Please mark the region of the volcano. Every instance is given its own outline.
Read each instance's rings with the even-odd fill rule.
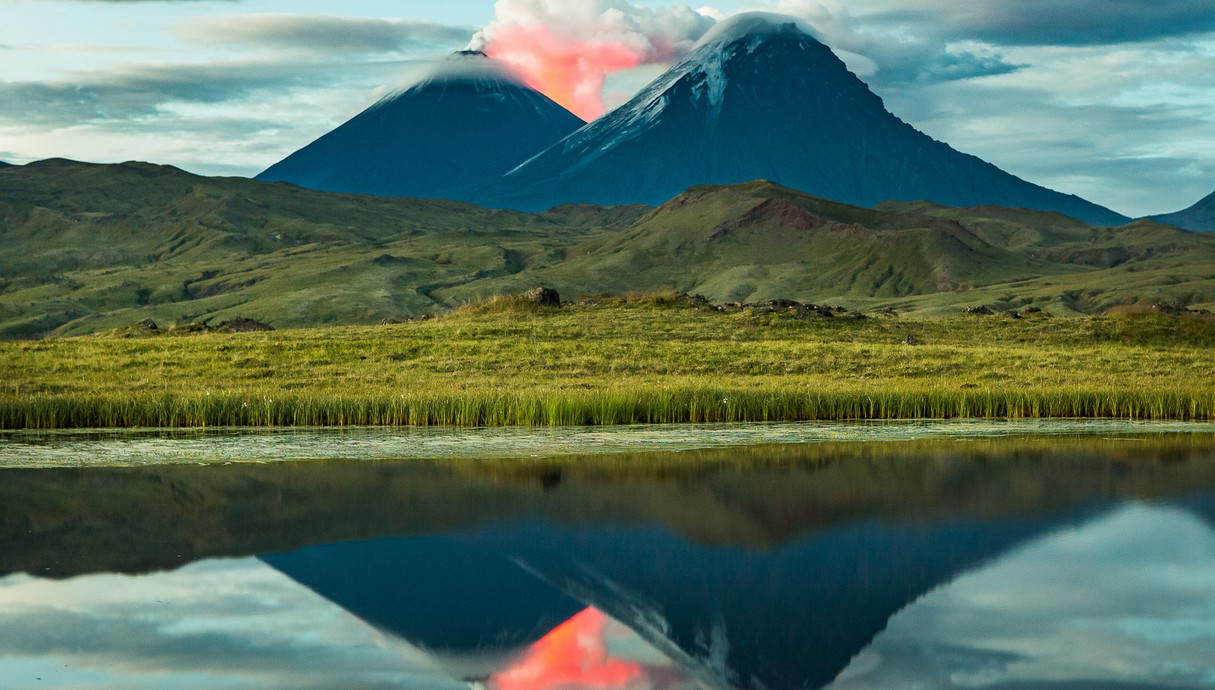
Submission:
[[[871,206],[887,201],[927,200],[951,206],[995,205],[1057,211],[1095,225],[1121,225],[1129,219],[1098,205],[1027,182],[923,134],[888,111],[881,100],[825,46],[800,27],[792,17],[750,12],[719,24],[680,62],[623,106],[575,132],[507,174],[501,181],[466,196],[480,204],[524,210],[541,210],[561,203],[582,202],[609,205],[631,203],[660,204],[695,185],[738,183],[764,179],[811,194],[854,205]]]
[[[1154,220],[1192,231],[1198,231],[1215,232],[1215,192],[1188,208],[1178,212],[1153,217]]]
[[[282,181],[321,191],[432,198],[453,198],[451,190],[492,180],[583,125],[583,121],[541,93],[526,86],[502,64],[476,51],[460,51],[438,65],[423,81],[384,98],[349,121],[259,174],[256,179],[273,182]]]

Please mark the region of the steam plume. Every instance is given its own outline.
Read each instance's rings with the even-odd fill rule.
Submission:
[[[685,5],[655,10],[631,5],[625,0],[499,0],[495,6],[496,20],[475,36],[470,46],[513,65],[525,74],[530,84],[584,119],[592,120],[605,112],[603,93],[607,75],[644,64],[669,62],[683,56],[717,20],[709,12],[692,10]]]

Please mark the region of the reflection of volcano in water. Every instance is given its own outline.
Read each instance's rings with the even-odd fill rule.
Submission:
[[[866,521],[827,530],[767,551],[696,545],[659,527],[576,529],[531,521],[442,537],[391,539],[316,546],[293,553],[264,556],[264,561],[368,621],[439,654],[505,659],[590,606],[626,624],[709,687],[760,688],[818,687],[830,682],[881,632],[893,615],[934,587],[1030,538],[1087,517],[1089,510],[1048,518],[988,522],[964,521],[896,525]]]

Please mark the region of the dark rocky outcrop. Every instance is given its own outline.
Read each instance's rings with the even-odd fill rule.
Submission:
[[[561,301],[559,293],[554,289],[546,287],[535,287],[522,294],[523,298],[535,304],[546,307],[553,307],[557,308],[561,307]]]
[[[272,326],[256,320],[243,317],[237,317],[228,321],[221,322],[218,327],[227,329],[233,332],[263,332],[276,330]]]
[[[1212,313],[1208,310],[1203,309],[1197,310],[1189,309],[1187,306],[1168,300],[1163,300],[1152,305],[1151,310],[1159,313],[1173,315],[1208,315]]]

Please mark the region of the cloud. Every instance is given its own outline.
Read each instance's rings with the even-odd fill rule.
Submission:
[[[383,19],[275,14],[231,14],[199,17],[178,26],[174,32],[185,41],[200,45],[222,45],[322,53],[349,54],[400,53],[414,51],[454,50],[463,46],[473,32],[469,29],[420,20]]]
[[[1208,0],[1155,0],[1148,2],[1125,0],[1024,0],[1014,3],[989,1],[965,5],[960,11],[955,3],[942,4],[943,18],[957,31],[966,31],[981,39],[1004,45],[1087,45],[1150,41],[1172,36],[1188,36],[1215,31],[1215,9]]]
[[[1215,81],[1215,55],[1178,43],[1128,45],[1117,52],[1103,47],[1022,48],[1011,52],[1012,60],[1029,65],[1018,71],[985,79],[930,83],[881,83],[877,89],[892,112],[931,135],[1034,182],[1082,196],[1132,216],[1173,211],[1194,202],[1215,187],[1215,103],[1209,96]]]
[[[993,45],[977,40],[947,40],[935,31],[909,30],[907,23],[893,21],[894,11],[887,11],[874,15],[856,15],[851,6],[832,0],[777,0],[751,4],[749,8],[786,14],[805,20],[814,30],[815,37],[830,47],[855,72],[873,86],[892,84],[928,84],[1005,74],[1022,69],[1025,65],[1008,61]],[[930,24],[927,11],[919,11],[915,20]]]
[[[960,4],[951,0],[871,0],[860,19],[871,28],[898,27],[924,37],[979,40],[1002,46],[1053,45],[1108,45],[1159,40],[1167,37],[1192,36],[1215,31],[1215,14],[1208,0],[1156,0],[1150,3],[1131,0],[1022,0],[1012,3],[1001,0],[974,0]],[[844,11],[852,5],[841,0],[781,0],[776,4],[795,14],[806,5],[821,5],[829,11]]]
[[[224,103],[246,98],[261,90],[289,91],[293,89],[331,85],[335,78],[331,67],[248,61],[183,65],[131,65],[113,70],[75,72],[63,81],[37,82],[0,82],[0,119],[15,125],[51,127],[76,125],[103,120],[133,120],[153,115],[164,105],[173,102],[202,103]]]
[[[631,4],[625,0],[590,0],[560,3],[543,0],[501,0],[495,5],[496,19],[475,36],[470,46],[513,65],[526,75],[531,84],[584,119],[594,119],[604,112],[603,90],[608,75],[642,65],[673,62],[687,53],[695,43],[716,21],[712,12],[695,11],[684,5],[667,8],[651,9]]]
[[[233,60],[190,65],[126,64],[111,70],[80,70],[48,82],[0,82],[0,147],[13,152],[8,158],[17,163],[55,156],[97,162],[117,162],[135,159],[172,164],[195,173],[251,176],[374,103],[378,90],[417,65],[410,60],[371,60],[355,62],[288,60],[286,55],[276,60]]]
[[[303,92],[347,88],[371,90],[374,86],[390,80],[415,63],[405,60],[338,63],[247,59],[193,64],[140,63],[120,65],[110,69],[82,70],[69,73],[61,80],[37,82],[0,82],[0,126],[28,128],[64,127],[104,121],[121,121],[137,127],[140,120],[163,112],[165,107],[175,103],[194,104],[249,103],[252,108],[256,102]]]

